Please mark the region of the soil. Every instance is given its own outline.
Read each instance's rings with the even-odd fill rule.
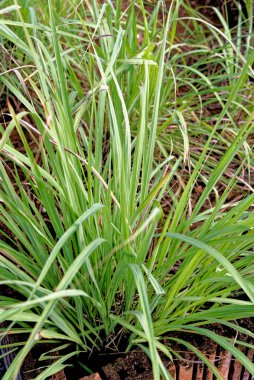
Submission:
[[[190,3],[194,9],[198,10],[202,14],[211,22],[218,26],[221,25],[215,12],[214,8],[216,8],[222,13],[223,17],[229,21],[229,27],[231,28],[237,25],[238,19],[238,9],[235,1],[231,0],[224,1],[222,0],[191,0]],[[238,0],[242,8],[242,11],[245,16],[247,16],[245,0]]]
[[[44,370],[46,366],[50,365],[52,362],[49,360],[45,360],[41,361],[40,359],[41,355],[52,349],[52,344],[39,344],[41,345],[36,345],[30,352],[26,358],[20,372],[21,372],[21,374],[22,380],[30,380],[34,379]],[[63,372],[62,375],[61,374],[54,376],[51,380],[61,380],[61,379],[60,375],[63,376]],[[54,355],[58,355],[57,351]],[[50,354],[53,355],[53,353]]]
[[[231,355],[208,338],[204,336],[189,333],[179,332],[175,332],[163,342],[177,354],[173,356],[173,362],[163,355],[161,355],[163,363],[170,371],[176,375],[176,379],[183,380],[185,375],[190,376],[185,379],[198,379],[197,375],[202,371],[204,379],[208,378],[211,374],[210,370],[202,364],[201,360],[197,356],[191,352],[186,350],[185,346],[172,339],[182,339],[191,344],[211,360],[221,373],[225,373],[226,369],[230,375],[232,380],[241,380],[241,377],[236,377],[236,368],[240,368],[242,375],[246,372],[238,362],[231,358]],[[86,379],[86,375],[82,369],[79,363],[85,364],[89,369],[95,373],[97,372],[102,380],[132,380],[137,379],[152,380],[152,376],[151,363],[145,354],[139,350],[135,350],[127,353],[112,353],[111,351],[89,355],[84,355],[76,359],[69,368],[65,370],[65,375],[67,380],[75,380]],[[236,335],[234,330],[218,324],[205,326],[216,334],[233,339],[237,339],[254,344],[254,339],[241,334]],[[243,319],[236,322],[240,325],[254,332],[254,319]],[[237,347],[252,359],[254,355],[254,351]]]
[[[38,344],[30,351],[25,360],[20,371],[18,380],[31,380],[35,378],[44,370],[46,366],[50,365],[53,362],[49,360],[40,360],[41,355],[46,353],[48,351],[53,349],[52,344],[45,344],[41,343],[43,344]],[[4,358],[5,359],[0,360],[0,378],[1,380],[6,370],[10,366],[15,354],[11,353]],[[19,343],[20,341],[20,335],[8,335],[4,337],[3,341],[4,345],[9,343],[12,344],[16,342]],[[63,372],[58,375],[56,375],[50,380],[62,380],[65,376]],[[5,351],[1,350],[1,354],[2,353],[8,354],[8,349],[3,350]],[[22,336],[22,341],[25,341],[27,337]],[[58,352],[54,353],[50,353],[57,356]]]
[[[91,372],[97,373],[101,380],[153,380],[150,360],[144,353],[138,349],[127,353],[121,352],[113,352],[109,349],[107,351],[90,355],[81,355],[73,359],[65,370],[54,376],[51,380],[76,380],[85,379],[88,374],[81,365],[82,364],[91,370]],[[237,361],[231,359],[225,351],[209,339],[203,336],[187,333],[179,332],[175,332],[163,342],[168,345],[168,347],[177,353],[173,357],[173,362],[168,360],[164,355],[160,355],[164,364],[177,379],[184,380],[184,376],[192,376],[185,379],[198,379],[197,375],[202,371],[203,379],[208,379],[210,375],[210,370],[202,364],[201,360],[191,352],[186,350],[186,347],[173,340],[175,338],[181,339],[192,344],[195,348],[199,349],[221,371],[225,371],[224,366],[226,361],[226,367],[230,375],[232,380],[251,379],[248,374]],[[27,357],[21,370],[20,374],[22,380],[30,380],[35,378],[42,370],[38,368],[51,363],[48,361],[41,362],[39,359],[41,354],[52,348],[52,345],[41,344],[34,347]],[[232,338],[236,338],[236,331],[218,324],[214,324],[207,327],[217,334]],[[241,326],[246,328],[254,332],[254,319],[243,319],[236,322]],[[247,348],[239,347],[252,361],[254,357],[254,351]],[[239,333],[237,339],[254,344],[254,340]],[[0,360],[0,380],[4,372],[4,365]],[[18,336],[12,336],[8,339],[12,342],[20,340]],[[234,377],[237,370],[240,377]],[[245,373],[247,377],[242,377]]]

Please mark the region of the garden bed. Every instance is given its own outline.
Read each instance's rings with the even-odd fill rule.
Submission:
[[[153,380],[151,363],[145,353],[139,350],[135,350],[127,353],[123,352],[99,352],[96,354],[81,354],[76,358],[76,362],[72,359],[66,369],[53,376],[50,380],[145,380]],[[193,336],[193,340],[189,335],[177,333],[171,337],[177,337],[194,345],[198,350],[204,354],[207,359],[217,369],[223,380],[252,380],[252,376],[237,359],[233,358],[231,353],[226,351],[214,342],[204,337]],[[164,356],[162,356],[163,363],[170,373],[174,380],[212,380],[214,375],[207,365],[190,351],[186,351],[182,345],[169,339],[166,343],[169,347],[173,349],[177,356],[172,355],[174,360],[170,361]],[[48,350],[51,346],[41,345],[31,351],[25,361],[20,373],[18,380],[32,380],[42,371],[38,369],[41,365],[50,364],[50,362],[40,364],[40,356]],[[229,329],[225,329],[220,325],[212,325],[208,328],[221,335],[232,339],[232,344],[235,345],[234,340],[239,339],[249,345],[253,344],[253,339],[240,334],[240,336],[235,336],[233,330]],[[246,347],[237,346],[253,363],[254,360],[254,348]],[[5,372],[5,367],[9,366],[15,355],[12,354],[4,359],[1,365],[0,369],[2,376]],[[254,324],[251,319],[238,321],[239,325],[246,328],[253,332],[254,330]],[[19,342],[19,336],[9,338],[9,343]],[[88,375],[80,363],[87,367],[94,374]],[[56,358],[60,353],[56,352]]]
[[[74,366],[68,370],[63,370],[51,378],[51,380],[135,380],[153,380],[151,365],[146,355],[142,352],[132,352],[124,354],[108,354],[106,359],[98,360],[98,362],[111,362],[100,368],[97,367],[97,372],[90,375],[83,375],[79,376]],[[192,358],[193,354],[190,352],[176,352],[184,358],[182,360],[176,359],[172,362],[164,361],[165,366],[168,370],[174,380],[213,380],[213,374],[209,368],[200,360]],[[253,377],[243,366],[240,362],[233,358],[230,353],[224,351],[217,348],[216,350],[209,350],[209,354],[203,352],[207,358],[218,370],[223,380],[251,380]],[[32,369],[34,365],[34,357],[27,360],[24,368],[19,378],[21,380],[29,380],[33,379],[36,372]],[[254,360],[254,349],[248,349],[244,352],[250,360]],[[1,375],[4,376],[3,364],[1,370]],[[189,355],[189,359],[185,358]],[[112,358],[110,361],[110,355]]]

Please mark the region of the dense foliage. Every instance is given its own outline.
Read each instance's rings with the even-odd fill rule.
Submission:
[[[170,3],[137,1],[98,1],[17,0],[1,2],[0,38],[1,46],[1,95],[8,107],[2,117],[0,148],[0,219],[2,228],[0,246],[0,281],[2,289],[11,288],[11,292],[0,294],[2,334],[16,333],[21,336],[17,354],[3,379],[10,380],[15,377],[29,351],[37,344],[48,341],[60,356],[36,378],[43,379],[64,368],[66,361],[80,352],[99,349],[118,335],[129,332],[129,348],[141,346],[151,358],[154,379],[172,379],[161,359],[161,351],[171,359],[170,335],[176,331],[207,336],[232,353],[254,376],[254,364],[234,345],[247,343],[218,335],[205,327],[210,323],[221,323],[247,335],[254,335],[233,321],[254,315],[254,266],[253,255],[254,239],[253,150],[253,18],[252,1],[246,1],[245,12],[239,7],[237,26],[229,28],[226,14],[222,14],[218,8],[213,10],[214,24],[185,1],[174,0]],[[206,357],[187,341],[186,346],[207,363]],[[222,379],[215,367],[208,363],[217,378]]]

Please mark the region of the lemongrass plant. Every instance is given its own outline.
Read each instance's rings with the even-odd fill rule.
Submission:
[[[12,295],[0,295],[2,337],[11,332],[20,336],[15,358],[4,376],[4,380],[16,378],[29,351],[42,342],[50,343],[60,355],[36,378],[44,379],[63,369],[72,356],[104,347],[104,337],[111,338],[123,330],[129,333],[129,349],[139,346],[150,356],[154,380],[172,378],[161,360],[161,352],[172,359],[172,347],[166,343],[175,331],[207,336],[229,351],[254,375],[254,365],[232,342],[240,346],[247,343],[218,335],[206,328],[207,324],[220,323],[253,337],[252,333],[232,321],[254,315],[253,260],[253,188],[250,180],[253,169],[253,156],[250,145],[253,126],[253,88],[252,7],[248,5],[248,18],[239,10],[239,24],[231,31],[221,13],[217,12],[222,28],[215,27],[195,12],[185,1],[174,0],[169,4],[159,1],[148,7],[142,0],[128,2],[68,1],[2,1],[0,29],[2,53],[2,95],[16,100],[17,110],[12,101],[7,101],[10,123],[1,125],[0,198],[0,220],[5,229],[0,244],[0,284],[14,289]],[[204,361],[219,380],[222,375],[192,343],[174,337]],[[202,182],[202,191],[194,202],[195,187]],[[18,147],[11,138],[13,131],[18,134]],[[241,196],[230,201],[231,191],[236,191]],[[216,201],[208,204],[212,193]]]

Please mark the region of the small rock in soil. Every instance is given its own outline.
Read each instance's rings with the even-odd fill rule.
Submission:
[[[57,373],[52,376],[51,380],[67,380],[65,374],[64,370],[61,371]]]
[[[87,376],[81,378],[80,380],[102,380],[99,374],[100,373],[97,373]]]

